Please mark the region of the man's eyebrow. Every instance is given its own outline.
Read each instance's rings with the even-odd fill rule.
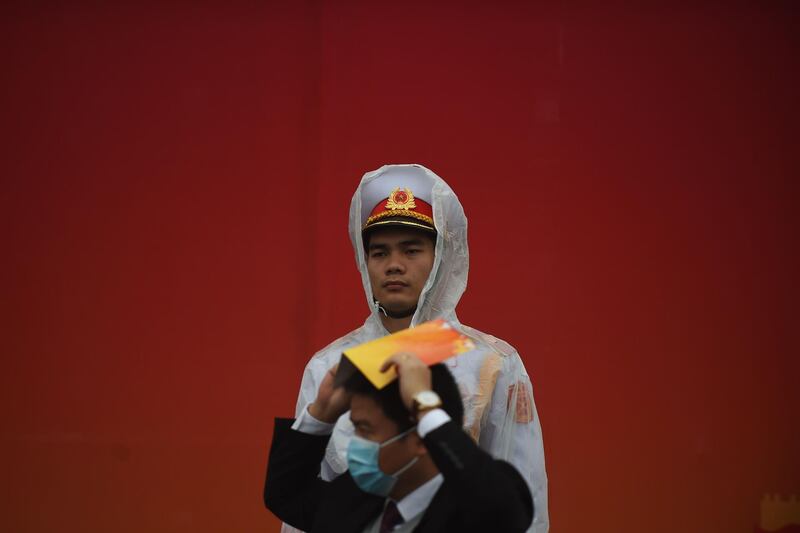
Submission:
[[[355,419],[351,416],[350,421],[351,419],[351,423],[355,426],[370,426],[369,422],[366,420]]]
[[[369,246],[369,250],[378,249],[384,249],[388,248],[388,245],[386,244],[381,243],[373,244],[371,243]]]

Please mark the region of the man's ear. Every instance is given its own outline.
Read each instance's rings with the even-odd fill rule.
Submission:
[[[412,444],[414,449],[414,452],[416,456],[420,457],[424,456],[428,454],[427,448],[426,448],[423,440],[415,431],[411,436],[413,440]]]

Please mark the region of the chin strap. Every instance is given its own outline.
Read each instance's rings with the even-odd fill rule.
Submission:
[[[377,310],[382,313],[389,318],[398,319],[407,318],[411,316],[415,313],[417,307],[415,306],[405,312],[400,314],[390,313],[374,298],[373,303],[376,309]]]
[[[389,316],[385,309],[381,306],[377,300],[373,300],[373,304],[377,311],[381,312],[387,317]]]

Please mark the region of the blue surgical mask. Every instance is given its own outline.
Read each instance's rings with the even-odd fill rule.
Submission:
[[[379,468],[379,459],[380,449],[404,437],[417,428],[413,427],[381,443],[374,442],[357,436],[352,436],[348,447],[347,456],[350,475],[361,490],[373,494],[384,497],[388,496],[401,474],[407,470],[417,462],[419,458],[415,457],[404,466],[392,474],[386,474]]]

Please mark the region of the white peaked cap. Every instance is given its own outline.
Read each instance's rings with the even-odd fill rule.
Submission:
[[[386,167],[386,170],[364,184],[361,190],[361,223],[362,229],[376,209],[382,216],[394,219],[401,217],[410,217],[427,219],[432,227],[432,191],[435,181],[423,168],[416,165],[394,165]],[[387,202],[397,190],[403,193],[410,193],[417,206],[408,208],[403,207],[387,208]],[[417,201],[421,200],[424,204]]]

